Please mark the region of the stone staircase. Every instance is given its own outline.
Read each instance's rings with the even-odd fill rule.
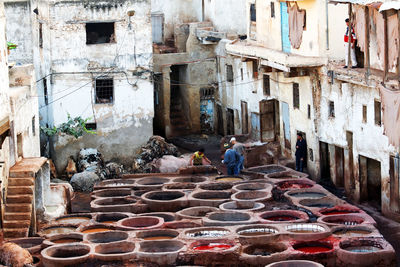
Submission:
[[[27,237],[36,224],[35,219],[35,212],[34,208],[35,196],[35,177],[41,168],[43,164],[45,164],[47,160],[46,158],[26,158],[13,166],[10,170],[7,189],[5,205],[5,210],[3,220],[3,232],[4,238],[12,238]]]
[[[184,135],[191,131],[189,130],[191,129],[188,121],[183,110],[183,107],[180,99],[178,98],[171,98],[171,103],[170,116],[171,124],[173,131],[173,135]]]

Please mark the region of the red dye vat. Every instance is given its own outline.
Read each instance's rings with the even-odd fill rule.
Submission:
[[[319,253],[328,252],[332,250],[332,249],[327,247],[321,246],[303,246],[305,247],[300,247],[295,249],[304,253],[312,254],[315,253]]]
[[[279,188],[282,190],[294,189],[298,189],[311,188],[312,186],[313,185],[302,183],[289,182],[285,182],[281,184],[280,183]]]
[[[269,217],[265,218],[266,220],[275,221],[290,221],[297,220],[298,218],[291,216],[271,216],[273,217]]]
[[[333,211],[324,212],[321,214],[328,215],[340,215],[352,213],[357,213],[357,211],[353,211],[345,210],[341,211],[335,210]]]
[[[207,245],[205,245],[194,247],[194,250],[205,251],[220,251],[228,249],[232,247],[232,245],[220,243],[211,243]]]

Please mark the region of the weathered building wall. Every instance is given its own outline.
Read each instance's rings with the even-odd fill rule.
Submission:
[[[68,113],[73,117],[91,118],[89,122],[97,124],[97,135],[86,135],[77,139],[71,137],[59,136],[53,138],[54,145],[52,151],[58,171],[62,171],[65,167],[69,156],[75,156],[82,147],[96,147],[104,155],[106,161],[115,160],[125,164],[130,164],[137,148],[144,144],[152,134],[152,122],[154,114],[153,105],[153,87],[150,77],[152,66],[151,26],[150,19],[150,1],[121,0],[121,1],[76,1],[39,2],[39,21],[43,21],[43,49],[37,44],[39,38],[35,38],[35,53],[45,62],[40,70],[42,76],[47,83],[49,95],[47,99],[42,98],[40,109],[45,111],[48,126],[57,126],[67,121]],[[105,43],[87,44],[87,38],[86,29],[87,23],[103,23],[114,23],[113,40]],[[111,103],[100,103],[96,97],[95,79],[107,78],[113,80],[113,90]],[[135,15],[130,18],[127,11],[135,11]]]
[[[151,12],[160,12],[164,14],[164,40],[173,37],[174,31],[175,26],[180,24],[201,21],[202,19],[202,0],[171,0],[167,1],[163,0],[151,0]]]
[[[31,14],[30,1],[12,0],[4,0],[6,18],[7,28],[7,35],[8,41],[13,43],[17,45],[17,49],[10,51],[9,59],[12,63],[14,61],[21,64],[33,63],[32,27],[31,26]]]

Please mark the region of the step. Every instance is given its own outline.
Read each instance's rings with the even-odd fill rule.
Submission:
[[[20,195],[7,195],[6,202],[8,204],[20,203],[24,203],[28,204],[32,203],[33,199],[33,195],[31,194],[22,194]]]
[[[7,220],[3,221],[3,229],[7,229],[24,228],[29,228],[31,221],[29,220]]]
[[[34,184],[35,179],[33,177],[25,178],[17,177],[15,178],[9,178],[8,183],[9,186],[33,186]]]
[[[31,212],[5,212],[4,217],[5,220],[11,220],[9,221],[16,220],[30,220],[31,218]]]
[[[33,186],[8,186],[7,189],[7,195],[11,195],[28,194],[33,194],[34,188]]]
[[[9,176],[9,177],[14,178],[25,178],[34,177],[35,175],[35,171],[27,169],[28,170],[21,170],[11,171],[10,169]]]
[[[29,232],[29,228],[15,228],[9,229],[3,228],[3,234],[4,238],[12,238],[27,237]]]
[[[5,206],[5,213],[12,212],[32,212],[32,205],[31,203],[27,204],[20,203],[18,204],[11,204],[7,203]]]

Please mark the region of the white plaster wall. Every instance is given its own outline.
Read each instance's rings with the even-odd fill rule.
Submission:
[[[7,27],[7,40],[17,45],[18,45],[17,49],[10,51],[9,60],[14,61],[18,63],[24,64],[33,62],[33,52],[31,18],[30,1],[15,1],[5,0],[5,10]]]
[[[204,0],[205,8],[205,20],[211,21],[216,31],[237,34],[247,34],[247,14],[245,6],[246,6],[246,0]]]
[[[202,19],[202,0],[168,0],[170,1],[162,0],[151,0],[151,12],[160,12],[164,14],[164,38],[171,38],[174,33],[174,27],[179,24],[186,23],[201,21]]]

